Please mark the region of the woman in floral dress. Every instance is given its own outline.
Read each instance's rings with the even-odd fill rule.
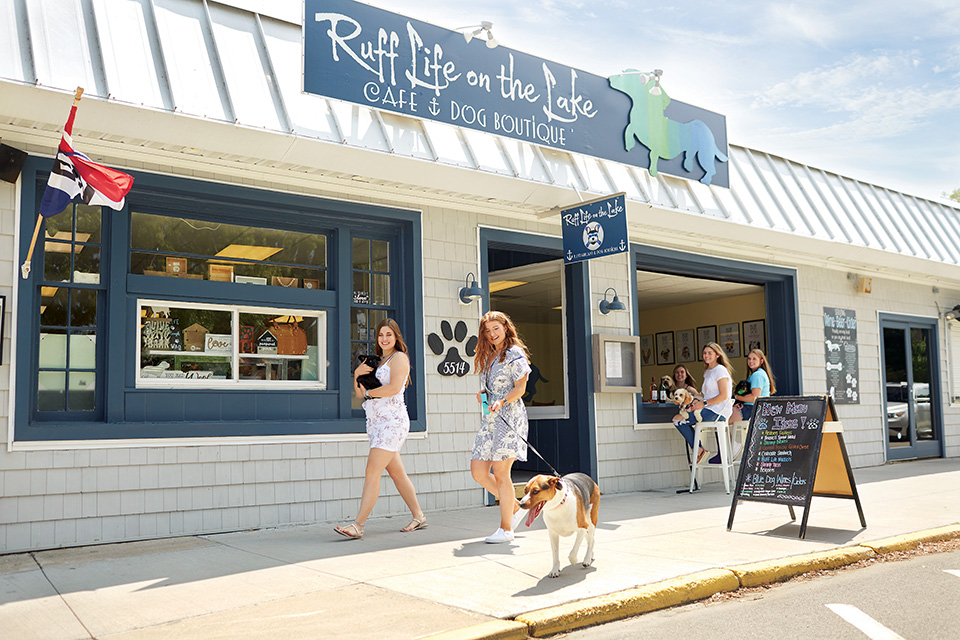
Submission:
[[[484,541],[491,543],[508,543],[514,539],[514,530],[524,514],[519,507],[511,477],[511,469],[515,460],[525,461],[527,452],[528,419],[525,407],[521,400],[531,370],[526,349],[509,317],[502,312],[490,311],[481,318],[479,339],[475,359],[475,369],[481,378],[481,389],[476,398],[481,403],[481,393],[486,393],[490,413],[484,415],[471,454],[471,476],[489,492],[499,498],[501,519],[499,528]]]
[[[382,361],[374,373],[383,386],[370,390],[365,389],[357,380],[358,376],[374,371],[371,366],[360,364],[354,373],[354,387],[357,397],[364,399],[363,406],[366,416],[366,427],[370,445],[358,515],[351,524],[334,527],[336,532],[351,539],[362,539],[364,524],[379,497],[380,481],[383,471],[387,471],[412,514],[412,520],[402,531],[413,531],[427,526],[426,517],[419,504],[414,487],[400,459],[399,451],[409,432],[409,418],[404,399],[404,389],[409,383],[410,362],[407,353],[407,349],[396,321],[388,318],[378,324],[376,330],[377,339],[376,352]]]

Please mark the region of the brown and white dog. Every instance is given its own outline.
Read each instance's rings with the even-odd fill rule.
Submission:
[[[559,559],[559,538],[577,533],[573,548],[568,557],[571,564],[576,564],[577,553],[585,535],[587,539],[587,549],[582,562],[582,567],[588,567],[592,564],[600,494],[599,486],[587,475],[582,473],[571,473],[560,478],[555,476],[537,475],[526,484],[525,493],[520,502],[520,507],[529,510],[526,523],[529,527],[541,512],[550,537],[553,563],[549,576],[558,577],[560,572]]]
[[[696,400],[690,392],[685,389],[679,388],[673,392],[673,398],[672,402],[678,406],[681,417],[685,420],[689,417],[690,407]],[[701,410],[693,411],[697,423],[702,421]]]

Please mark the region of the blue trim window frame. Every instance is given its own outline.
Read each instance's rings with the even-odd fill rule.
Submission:
[[[425,431],[426,402],[423,391],[422,294],[421,212],[360,204],[131,171],[136,180],[122,212],[103,208],[100,239],[81,238],[77,229],[55,240],[78,255],[100,256],[97,278],[71,267],[52,280],[43,275],[44,241],[37,244],[32,277],[19,282],[17,365],[14,440],[18,442],[283,436],[364,433],[364,419],[352,408],[352,363],[349,334],[353,286],[353,238],[375,238],[387,245],[389,257],[389,306],[379,304],[399,322],[410,349],[413,381],[406,395],[412,431]],[[141,299],[181,305],[196,303],[248,309],[307,311],[325,317],[326,388],[177,388],[138,388]],[[131,211],[326,236],[327,256],[322,289],[258,285],[131,273]],[[38,411],[38,381],[41,371],[68,376],[63,386],[69,399],[71,364],[69,356],[41,368],[38,347],[41,333],[53,328],[68,336],[96,335],[94,355],[84,342],[82,365],[74,372],[93,382],[94,395],[79,395],[78,411],[58,411]],[[38,311],[51,285],[95,297],[95,321],[68,322],[49,327],[38,322]],[[31,156],[24,165],[21,198],[21,228],[32,228],[51,160]],[[21,257],[26,255],[30,236],[18,238]]]
[[[795,269],[745,262],[708,255],[703,255],[633,243],[631,247],[632,283],[633,300],[638,300],[637,271],[648,271],[686,277],[747,283],[764,287],[766,312],[767,346],[766,354],[775,370],[778,395],[802,395],[797,274]],[[677,409],[673,405],[655,406],[643,402],[642,394],[636,394],[638,424],[646,424],[670,422]],[[633,334],[640,335],[639,318],[635,310],[633,316]]]

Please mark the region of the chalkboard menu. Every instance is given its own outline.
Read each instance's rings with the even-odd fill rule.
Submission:
[[[792,505],[803,505],[808,499],[813,487],[827,403],[825,396],[807,397],[767,397],[756,400],[746,440],[736,493],[739,498]]]
[[[823,307],[825,361],[827,390],[836,404],[859,404],[859,376],[856,311],[852,310],[832,307]]]
[[[832,399],[828,396],[793,397],[764,397],[756,401],[746,437],[744,452],[727,526],[728,532],[732,527],[737,505],[740,500],[783,504],[788,506],[791,518],[795,520],[794,506],[803,506],[804,514],[799,533],[801,539],[805,537],[811,499],[815,496],[854,500],[862,527],[867,526],[843,439],[842,431]]]

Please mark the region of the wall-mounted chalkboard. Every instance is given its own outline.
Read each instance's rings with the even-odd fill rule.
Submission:
[[[756,401],[746,437],[741,465],[727,527],[731,530],[737,504],[740,500],[783,504],[789,506],[791,518],[795,519],[793,506],[802,506],[805,510],[799,536],[805,537],[810,502],[813,495],[855,499],[862,526],[866,526],[832,399],[827,396],[792,397],[764,397]]]
[[[825,368],[827,391],[836,404],[859,404],[859,379],[857,322],[855,310],[830,307],[823,307]]]

